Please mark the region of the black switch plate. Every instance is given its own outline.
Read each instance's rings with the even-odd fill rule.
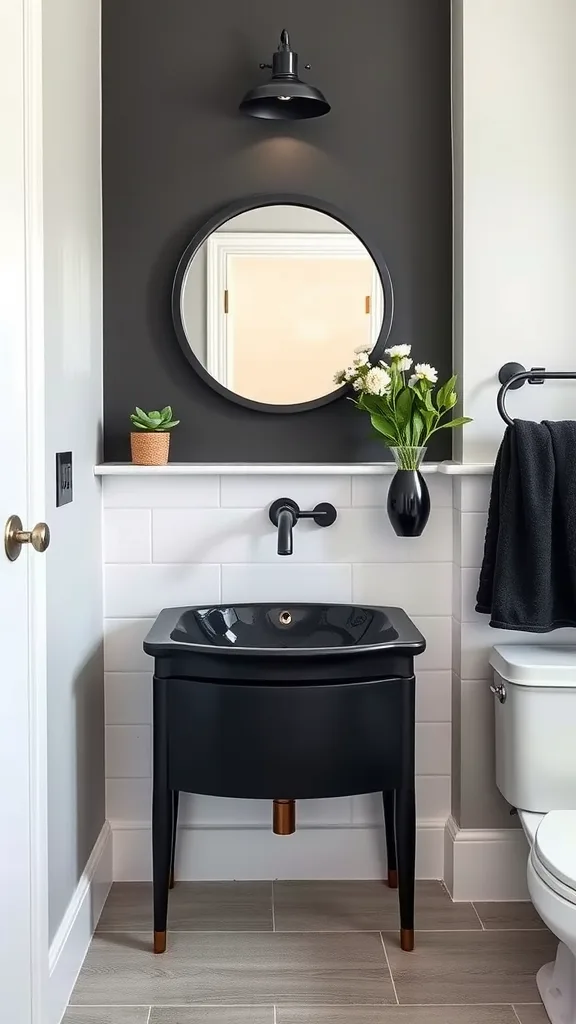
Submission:
[[[72,502],[73,498],[72,463],[72,452],[61,452],[56,454],[56,507]]]

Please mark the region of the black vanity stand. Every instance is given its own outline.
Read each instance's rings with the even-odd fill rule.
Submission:
[[[154,730],[153,809],[154,952],[165,952],[169,888],[173,885],[179,792],[270,800],[327,798],[381,791],[383,796],[388,862],[388,885],[399,890],[400,945],[405,952],[414,949],[415,801],[414,758],[415,710],[415,682],[412,656],[404,654],[379,659],[379,666],[391,673],[377,678],[343,679],[342,661],[315,663],[312,683],[303,682],[303,664],[271,684],[259,664],[243,658],[240,678],[223,680],[211,677],[210,657],[199,656],[191,678],[189,655],[184,662],[176,653],[155,658],[153,721]]]

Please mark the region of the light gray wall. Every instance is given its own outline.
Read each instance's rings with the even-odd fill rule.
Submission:
[[[275,206],[252,210],[231,219],[220,230],[228,232],[305,232],[334,233],[346,231],[341,223],[319,211],[302,207],[286,206]],[[207,279],[207,247],[204,243],[194,258],[184,284],[182,300],[183,321],[193,350],[199,360],[205,364],[206,359],[207,301],[206,291]]]
[[[101,268],[100,91],[100,0],[43,0],[44,198],[46,374],[46,477],[49,494],[48,519],[53,538],[46,559],[48,578],[48,744],[49,932],[52,940],[70,901],[104,821],[104,775],[101,556],[101,493],[92,471],[98,457],[101,410],[102,295]],[[56,509],[54,493],[55,451],[73,451],[74,502]]]
[[[466,413],[474,419],[463,431],[455,451],[467,462],[492,461],[505,429],[496,409],[497,373],[503,363],[512,360],[559,369],[575,368],[574,269],[576,262],[576,70],[573,47],[576,30],[576,7],[572,0],[543,4],[538,0],[485,0],[477,4],[452,0],[454,194],[454,360]],[[494,782],[494,699],[489,691],[491,647],[497,643],[535,643],[535,635],[491,629],[487,618],[474,612],[474,600],[482,554],[488,504],[489,479],[471,478],[455,482],[453,654],[453,735],[452,812],[461,826],[469,828],[518,827]],[[576,404],[574,385],[550,384],[540,388],[525,387],[509,397],[511,415],[535,419],[573,417]],[[559,630],[537,637],[539,643],[575,643],[576,630]]]

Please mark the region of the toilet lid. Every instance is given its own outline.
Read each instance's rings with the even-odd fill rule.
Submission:
[[[576,810],[569,811],[558,810],[550,812],[544,816],[537,830],[535,840],[535,851],[540,861],[554,877],[558,879],[571,889],[576,889]]]

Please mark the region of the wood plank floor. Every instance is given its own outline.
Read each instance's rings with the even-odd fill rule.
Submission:
[[[178,883],[170,897],[168,949],[162,957],[151,953],[151,886],[146,883],[116,883],[112,889],[64,1019],[64,1024],[520,1024],[547,1024],[535,983],[536,970],[555,956],[556,942],[528,903],[453,903],[440,882],[417,882],[416,913],[416,948],[413,954],[402,953],[398,945],[397,894],[378,881],[306,882],[265,882]]]

